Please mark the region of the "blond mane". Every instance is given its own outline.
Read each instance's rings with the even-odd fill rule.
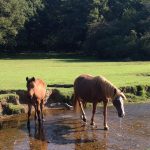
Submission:
[[[113,96],[120,95],[121,97],[121,92],[123,95],[122,96],[125,97],[123,96],[124,94],[115,86],[109,81],[104,77],[102,76],[98,76],[94,78],[97,80],[97,84],[99,84],[99,85],[102,90],[102,91],[106,97],[107,98],[111,99],[111,100],[115,97]]]

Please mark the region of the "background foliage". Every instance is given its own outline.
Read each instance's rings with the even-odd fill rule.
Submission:
[[[44,52],[48,51],[67,52],[81,52],[85,55],[93,55],[103,59],[120,59],[124,58],[133,59],[149,59],[150,53],[150,4],[149,0],[78,0],[18,0],[0,0],[0,51],[17,52],[22,52],[29,51],[34,52],[39,51]]]

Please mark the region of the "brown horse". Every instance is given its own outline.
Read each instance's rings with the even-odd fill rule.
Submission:
[[[126,99],[125,95],[117,88],[110,82],[108,80],[101,76],[98,76],[94,77],[90,75],[81,75],[75,79],[74,86],[74,106],[75,110],[77,110],[79,105],[82,115],[81,117],[84,122],[86,122],[86,118],[84,110],[84,107],[87,102],[89,102],[93,103],[93,108],[91,120],[91,125],[95,125],[94,121],[94,117],[96,109],[97,103],[102,101],[104,106],[104,114],[103,112],[104,118],[104,129],[107,130],[109,129],[107,123],[107,105],[110,99],[115,107],[116,107],[118,114],[119,117],[124,117],[125,113],[124,111],[123,98]]]
[[[29,123],[29,119],[30,119],[32,106],[34,106],[35,110],[35,121],[37,118],[37,114],[38,116],[38,121],[40,122],[42,116],[42,121],[43,119],[43,112],[44,104],[46,93],[46,85],[43,80],[39,79],[36,79],[33,77],[29,79],[30,78],[26,77],[27,85],[26,83],[27,88],[28,104],[28,121]],[[41,114],[41,118],[40,116]]]

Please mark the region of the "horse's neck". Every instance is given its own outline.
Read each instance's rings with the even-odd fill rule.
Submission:
[[[114,86],[108,83],[106,83],[104,87],[105,87],[105,94],[107,98],[112,99],[114,95]]]

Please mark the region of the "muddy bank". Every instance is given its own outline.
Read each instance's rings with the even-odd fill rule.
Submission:
[[[27,102],[28,102],[27,93],[25,90],[11,90],[7,91],[0,91],[0,118],[8,117],[6,116],[9,115],[20,114],[27,113],[28,109]],[[63,109],[72,109],[71,102],[71,97],[67,96],[65,96],[62,94],[61,94],[59,90],[55,89],[47,89],[46,98],[45,108],[46,110],[50,108],[50,109],[54,108]],[[32,109],[32,113],[34,110],[35,109]]]
[[[95,116],[95,121],[97,125],[97,128],[92,128],[90,125],[90,121],[92,110],[90,109],[86,109],[86,114],[88,121],[86,126],[83,126],[82,122],[80,121],[80,117],[69,111],[60,112],[54,113],[47,113],[46,117],[46,121],[44,122],[43,126],[39,127],[32,119],[29,130],[26,125],[26,121],[21,121],[17,123],[5,122],[2,127],[0,131],[1,140],[0,141],[0,149],[4,150],[5,149],[9,149],[20,150],[24,149],[45,150],[71,150],[69,149],[76,150],[92,150],[90,149],[97,150],[146,150],[150,149],[150,121],[149,123],[150,115],[150,103],[146,103],[144,104],[129,104],[125,105],[126,115],[124,119],[120,120],[117,115],[114,107],[108,107],[108,123],[110,128],[109,131],[103,131],[103,110],[99,107],[97,108],[97,112]]]

